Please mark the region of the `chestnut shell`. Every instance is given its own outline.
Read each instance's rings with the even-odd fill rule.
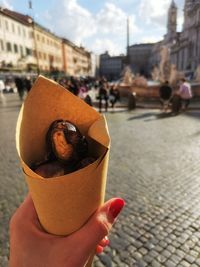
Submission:
[[[57,160],[61,161],[65,163],[75,164],[87,156],[88,150],[88,143],[85,137],[81,133],[77,127],[70,122],[66,120],[58,119],[60,120],[55,120],[50,126],[47,132],[46,136],[47,156],[47,160]],[[70,152],[68,156],[64,158],[62,156],[57,148],[60,145],[55,142],[60,142],[60,140],[55,138],[54,139],[54,135],[59,132],[62,132],[66,143],[66,145],[70,146]]]

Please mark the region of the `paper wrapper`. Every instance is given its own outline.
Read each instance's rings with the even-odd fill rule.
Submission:
[[[50,233],[58,235],[67,235],[77,230],[86,223],[88,219],[103,202],[105,193],[110,139],[105,118],[88,105],[83,101],[58,84],[41,76],[39,76],[29,93],[21,109],[17,123],[16,136],[17,149],[21,160],[21,163],[30,192],[40,221],[45,230]],[[62,176],[51,178],[43,178],[30,169],[31,164],[43,160],[45,155],[45,135],[51,123],[58,119],[62,119],[70,121],[77,126],[83,135],[85,135],[89,142],[90,152],[98,160],[84,168],[72,173]]]

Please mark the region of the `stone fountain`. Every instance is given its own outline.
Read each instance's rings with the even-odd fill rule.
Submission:
[[[193,97],[194,96],[200,97],[200,65],[198,65],[196,70],[194,74],[193,81],[191,83],[193,93]]]
[[[147,82],[146,78],[137,74],[135,76],[134,74],[129,66],[126,66],[123,71],[121,77],[122,75],[121,81],[118,85],[118,89],[119,89],[122,96],[126,96],[133,92],[138,93],[136,92],[137,90],[135,89],[140,88],[142,91],[142,88],[147,88]]]
[[[169,48],[167,46],[163,45],[160,50],[160,61],[159,65],[154,67],[151,73],[152,80],[148,80],[144,77],[139,75],[134,75],[130,67],[126,66],[123,71],[121,81],[118,85],[118,87],[122,96],[127,96],[134,92],[136,93],[137,97],[141,97],[158,98],[159,96],[159,89],[162,83],[166,82],[167,80],[174,90],[178,89],[180,79],[184,77],[184,73],[177,70],[176,65],[171,63],[170,60]],[[192,83],[192,88],[195,95],[200,95],[200,64],[195,73],[195,79]]]
[[[154,68],[151,74],[152,74],[152,80],[150,81],[146,81],[148,80],[144,77],[139,75],[134,75],[130,67],[126,66],[123,71],[122,74],[121,82],[119,83],[118,87],[122,96],[127,95],[134,92],[139,96],[153,96],[158,94],[158,88],[162,82],[166,81],[164,80],[169,80],[170,76],[170,72],[174,74],[172,75],[171,73],[171,80],[175,80],[176,78],[175,69],[173,66],[173,72],[171,72],[172,68],[169,61],[169,52],[167,47],[163,46],[161,49],[160,54],[160,62],[159,67],[154,67]]]

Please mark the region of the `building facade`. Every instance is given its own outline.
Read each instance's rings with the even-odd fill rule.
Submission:
[[[0,8],[0,69],[4,70],[15,69],[27,69],[29,64],[36,64],[35,56],[34,58],[33,54],[33,31],[30,25],[32,22],[31,18],[9,10]]]
[[[64,72],[65,74],[79,76],[86,76],[91,75],[91,53],[82,47],[78,47],[70,41],[59,37],[37,23],[29,16],[17,12],[2,8],[0,8],[0,71],[32,71],[40,73],[50,73]]]
[[[83,47],[79,47],[70,41],[66,39],[62,39],[62,43],[63,61],[63,69],[65,73],[66,74],[70,76],[82,76],[82,77],[86,76],[90,76],[92,73],[92,57],[90,52],[86,51]]]
[[[148,77],[150,72],[150,59],[153,47],[153,45],[152,43],[149,43],[145,44],[136,44],[128,47],[128,62],[134,74],[139,74]]]
[[[160,61],[160,57],[159,53],[163,45],[168,48],[170,56],[170,60],[172,64],[175,64],[178,70],[186,74],[186,76],[192,77],[197,68],[200,63],[200,0],[185,0],[184,7],[184,20],[183,27],[181,32],[177,32],[177,7],[174,0],[172,0],[171,4],[168,11],[167,32],[164,38],[161,42],[155,44],[152,51],[151,60],[151,66],[158,65]]]
[[[120,76],[122,72],[124,65],[125,56],[124,55],[118,56],[110,56],[108,52],[103,53],[105,54],[100,55],[100,67],[99,72],[100,76],[102,76],[108,79],[109,80],[114,80],[119,79]]]
[[[171,50],[171,54],[172,58],[176,63],[179,70],[186,72],[190,71],[194,73],[197,67],[200,63],[200,0],[185,0],[184,11],[184,21],[183,28],[182,32],[178,33]]]
[[[47,72],[62,71],[63,69],[63,63],[62,46],[62,42],[61,38],[58,37],[40,25],[36,23],[34,23],[33,28],[33,54],[36,59],[38,68],[40,72]]]
[[[75,46],[74,49],[74,75],[76,76],[80,76],[84,77],[89,75],[91,72],[91,54],[82,47]]]
[[[63,69],[66,74],[70,76],[73,76],[75,72],[74,67],[75,64],[74,59],[74,44],[70,41],[66,39],[63,39],[62,43],[63,55]]]

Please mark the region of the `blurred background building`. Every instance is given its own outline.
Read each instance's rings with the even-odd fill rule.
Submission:
[[[152,69],[156,66],[159,66],[161,59],[161,51],[163,47],[168,49],[170,60],[171,63],[176,65],[177,70],[183,72],[187,77],[192,78],[200,62],[200,0],[185,0],[184,7],[184,21],[182,31],[178,32],[177,29],[177,7],[175,1],[172,0],[169,7],[167,15],[167,31],[162,40],[156,43],[144,43],[129,45],[128,46],[126,58],[116,57],[109,56],[107,52],[100,56],[100,73],[108,78],[116,78],[116,76],[120,77],[120,68],[124,66],[120,63],[124,61],[124,65],[128,65],[130,66],[134,74],[139,74],[150,78]]]
[[[100,55],[100,76],[102,76],[109,80],[115,80],[119,79],[120,76],[124,66],[125,55],[115,56],[110,56],[107,50],[105,53]]]
[[[146,43],[144,44],[137,44],[129,46],[129,64],[133,72],[136,74],[138,73],[144,76],[148,77],[151,71],[150,59],[152,52],[152,51],[154,44],[150,43]]]
[[[172,0],[168,11],[167,28],[167,32],[164,38],[161,42],[155,44],[152,51],[151,61],[151,65],[157,65],[160,59],[159,56],[159,52],[162,46],[166,46],[169,50],[170,57],[171,63],[175,64],[178,70],[184,72],[186,76],[192,78],[197,68],[200,63],[200,0],[185,0],[184,7],[184,21],[182,31],[178,32],[177,29],[177,7],[174,0]]]
[[[160,42],[154,43],[129,44],[129,27],[127,23],[127,55],[110,56],[108,51],[98,57],[88,51],[83,46],[78,46],[66,38],[62,38],[40,25],[30,16],[26,15],[0,7],[0,72],[10,71],[43,73],[44,74],[48,73],[53,74],[62,73],[66,75],[81,76],[95,75],[100,76],[104,76],[110,80],[118,80],[125,66],[129,65],[134,73],[143,75],[149,77],[154,66],[158,66],[161,59],[161,51],[164,45],[168,49],[171,63],[176,65],[178,70],[192,76],[200,63],[200,0],[185,0],[184,7],[184,21],[182,31],[177,32],[177,7],[175,1],[171,0],[167,15],[167,31],[163,38]]]
[[[26,72],[49,73],[55,75],[60,72],[64,73],[65,75],[86,76],[96,73],[92,68],[91,52],[87,51],[84,47],[80,47],[65,38],[62,38],[51,32],[47,29],[35,22],[31,16],[21,14],[1,7],[0,10],[0,71],[3,72],[9,71]]]

